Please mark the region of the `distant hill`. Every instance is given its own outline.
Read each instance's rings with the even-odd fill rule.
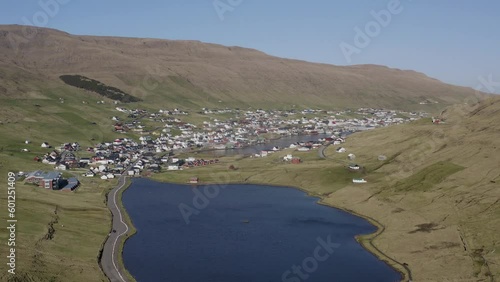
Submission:
[[[11,25],[2,25],[0,31],[0,96],[25,96],[29,93],[44,88],[58,87],[61,82],[58,77],[62,75],[82,75],[112,86],[143,100],[145,104],[154,105],[168,104],[189,108],[197,108],[210,105],[267,107],[272,106],[287,107],[295,105],[299,107],[385,107],[390,108],[434,110],[475,98],[473,89],[450,85],[414,71],[402,70],[375,65],[338,66],[273,57],[256,50],[237,47],[230,47],[193,41],[178,41],[154,39],[87,36],[74,35],[51,29]],[[424,101],[438,102],[420,105]]]

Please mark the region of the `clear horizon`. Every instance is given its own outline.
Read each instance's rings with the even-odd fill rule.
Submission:
[[[218,0],[185,2],[180,0],[170,1],[149,1],[138,4],[133,1],[101,1],[91,0],[84,3],[70,0],[41,0],[28,3],[11,2],[0,11],[0,24],[24,24],[57,29],[73,34],[104,36],[142,37],[179,40],[198,40],[203,42],[257,49],[270,55],[319,63],[338,65],[373,64],[421,72],[447,83],[475,88],[485,92],[500,94],[500,33],[492,31],[495,26],[500,26],[500,2],[487,0],[476,3],[464,0],[439,2],[403,0],[385,0],[345,2],[321,0],[310,3],[294,0],[277,0],[270,3],[262,0]]]

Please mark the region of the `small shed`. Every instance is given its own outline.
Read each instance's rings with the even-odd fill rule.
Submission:
[[[350,164],[349,167],[349,169],[354,170],[360,170],[360,166],[357,164]]]
[[[199,182],[199,178],[197,177],[191,177],[189,181],[189,183],[193,184],[197,184]]]

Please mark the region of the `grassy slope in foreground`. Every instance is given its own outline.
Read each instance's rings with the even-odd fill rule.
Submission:
[[[446,124],[434,125],[427,121],[421,121],[412,125],[389,128],[352,136],[347,146],[348,150],[355,153],[359,162],[367,165],[369,185],[340,190],[325,200],[333,205],[348,206],[358,212],[372,216],[386,226],[386,232],[376,241],[379,247],[399,260],[408,263],[417,281],[475,281],[483,279],[488,282],[493,274],[497,279],[500,274],[500,256],[498,248],[500,228],[500,212],[498,182],[500,178],[498,168],[499,122],[500,98],[487,100],[480,106],[482,110],[473,115],[469,109],[455,107],[446,113]],[[378,155],[386,155],[390,161],[380,164],[377,159]]]
[[[89,179],[80,177],[82,184],[74,194],[57,191],[50,191],[18,183],[16,189],[17,215],[16,276],[9,279],[13,281],[107,281],[100,269],[97,262],[100,247],[109,232],[111,217],[105,203],[105,194],[117,181],[106,182],[99,179]],[[84,147],[120,136],[111,132],[112,124],[110,117],[117,115],[108,99],[105,105],[97,105],[96,101],[104,99],[98,95],[83,93],[68,86],[56,87],[48,83],[44,86],[17,99],[0,97],[0,181],[0,205],[5,207],[7,199],[7,173],[11,171],[52,170],[53,166],[38,163],[33,161],[34,156],[39,156],[49,151],[40,147],[41,142],[48,141],[52,146],[57,146],[64,142],[78,141]],[[0,281],[7,281],[8,277],[5,256],[0,266]],[[51,221],[55,232],[51,240],[43,239],[46,235]],[[6,228],[0,228],[0,241],[5,243],[8,235]],[[0,213],[0,220],[5,223],[7,211]],[[2,254],[6,254],[8,246],[4,244],[1,248]],[[32,144],[25,144],[24,140],[31,140]],[[31,152],[20,152],[25,147]],[[60,97],[64,98],[64,103],[59,102]],[[73,171],[78,175],[83,171]]]
[[[33,186],[16,183],[16,217],[17,221],[16,238],[16,276],[7,275],[7,267],[5,263],[0,264],[0,281],[9,281],[107,281],[97,263],[99,248],[109,231],[110,214],[104,203],[104,192],[112,186],[113,182],[103,182],[99,180],[84,180],[81,187],[74,192],[49,191]],[[14,156],[2,156],[0,167],[1,202],[6,204],[6,186],[7,172],[22,169],[39,169],[44,167],[34,163],[19,162]],[[8,235],[3,227],[0,236],[0,241],[6,242]],[[6,223],[7,210],[0,215],[0,220]],[[49,223],[53,228],[53,236],[49,238]],[[6,253],[7,248],[5,244],[2,248],[2,253]]]

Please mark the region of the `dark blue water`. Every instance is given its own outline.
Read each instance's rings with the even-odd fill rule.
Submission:
[[[160,183],[145,179],[136,179],[123,195],[123,202],[138,232],[125,243],[123,254],[125,266],[138,281],[199,282],[203,281],[226,282],[306,281],[310,282],[335,281],[400,281],[400,274],[362,248],[354,239],[354,235],[374,232],[376,228],[365,220],[336,209],[316,204],[317,200],[296,189],[255,185],[240,185],[210,186],[210,191],[203,185],[194,190],[194,186]],[[207,199],[199,194],[213,197]]]
[[[331,137],[333,135],[321,134],[316,135],[298,135],[288,136],[282,137],[278,139],[270,140],[266,143],[262,144],[258,144],[242,148],[238,148],[222,150],[217,150],[209,151],[213,156],[218,157],[226,156],[245,155],[251,155],[259,153],[263,150],[271,150],[275,146],[282,148],[289,148],[290,144],[293,144],[299,142],[317,141],[321,138]]]

